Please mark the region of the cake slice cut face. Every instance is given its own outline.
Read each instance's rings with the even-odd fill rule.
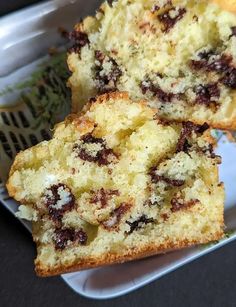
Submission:
[[[156,107],[160,109],[159,115],[166,120],[190,121],[200,124],[206,122],[214,128],[229,129],[236,129],[236,14],[235,16],[236,6],[230,2],[224,5],[224,1],[190,0],[181,1],[125,0],[105,2],[98,11],[95,17],[88,17],[81,23],[77,25],[71,34],[72,46],[69,51],[68,62],[72,74],[69,80],[69,84],[72,90],[73,110],[78,111],[89,98],[99,94],[117,90],[129,92],[133,99],[147,99],[152,107]]]
[[[10,195],[20,202],[18,216],[33,221],[33,238],[37,245],[36,271],[41,277],[130,260],[219,239],[223,234],[223,213],[224,189],[218,180],[218,165],[220,158],[214,154],[212,142],[207,125],[196,125],[189,121],[182,124],[158,120],[154,110],[148,107],[145,102],[133,103],[126,93],[112,93],[103,95],[87,105],[87,111],[80,115],[72,115],[56,127],[52,140],[43,142],[36,146],[18,154],[11,169],[9,180],[7,185]]]

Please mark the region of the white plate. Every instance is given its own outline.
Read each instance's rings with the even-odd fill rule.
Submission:
[[[236,197],[236,165],[235,161],[236,151],[236,144],[229,142],[224,135],[220,139],[217,153],[221,155],[223,159],[223,163],[220,167],[220,178],[225,183],[226,191],[225,222],[230,235],[219,242],[210,245],[191,248],[125,264],[111,266],[104,268],[100,268],[62,275],[63,279],[73,290],[82,295],[90,298],[103,299],[116,297],[132,291],[153,281],[187,263],[224,245],[235,239],[236,239],[236,207],[234,206]],[[21,11],[2,18],[0,22],[0,56],[5,60],[1,62],[0,69],[0,90],[8,84],[10,85],[18,80],[23,78],[35,69],[37,61],[28,65],[31,61],[35,60],[41,55],[45,54],[48,47],[60,44],[61,40],[57,34],[57,26],[63,26],[69,29],[86,11],[97,8],[99,1],[90,1],[85,5],[84,1],[54,0]],[[17,206],[16,202],[8,198],[3,186],[0,190],[0,200],[6,208],[15,213]],[[8,95],[0,98],[0,108],[4,105],[9,105],[13,100],[12,96]],[[30,225],[24,221],[21,222],[30,230]],[[0,149],[3,151],[0,140]],[[2,157],[0,153],[0,163]]]

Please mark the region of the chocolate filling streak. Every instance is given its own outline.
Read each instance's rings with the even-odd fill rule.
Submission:
[[[75,198],[71,191],[69,187],[62,183],[60,183],[56,185],[53,185],[47,189],[46,190],[43,195],[44,203],[45,205],[48,209],[48,213],[50,217],[54,222],[61,221],[62,216],[63,217],[64,213],[70,211],[74,208],[75,204]],[[59,193],[59,189],[61,189],[69,193],[69,195],[67,198],[67,202],[62,205],[59,209],[55,207],[59,201],[61,201],[60,195]]]
[[[100,204],[101,208],[105,208],[108,205],[109,199],[110,201],[113,196],[119,196],[120,194],[118,190],[106,190],[103,188],[99,189],[101,190],[96,191],[92,191],[93,196],[90,199],[90,203],[93,204]]]
[[[156,173],[157,169],[158,168],[154,167],[150,170],[149,174],[151,177],[152,184],[153,183],[157,183],[161,181],[163,181],[168,184],[175,187],[179,187],[185,184],[185,181],[183,180],[178,180],[169,178],[162,175],[159,175]]]
[[[182,151],[186,153],[188,153],[189,149],[191,146],[188,141],[188,138],[190,138],[192,134],[192,132],[194,132],[198,134],[203,134],[209,127],[210,126],[206,123],[202,125],[197,125],[189,121],[182,123],[182,128],[180,136],[177,144],[176,151],[177,153]]]
[[[153,218],[149,218],[145,215],[141,215],[143,216],[140,216],[137,220],[133,222],[127,221],[125,222],[130,226],[130,230],[127,232],[125,233],[130,234],[137,230],[142,228],[143,225],[146,225],[150,223],[154,223],[154,219]]]
[[[177,9],[173,7],[171,8],[162,14],[161,14],[157,16],[158,20],[162,23],[163,27],[163,32],[167,33],[174,27],[176,23],[182,19],[186,13],[186,9],[184,8],[179,8],[177,11]]]
[[[115,60],[111,57],[109,56],[105,56],[101,51],[97,50],[96,52],[95,50],[95,58],[98,62],[99,63],[94,66],[95,76],[95,83],[99,94],[103,94],[108,92],[112,92],[117,90],[117,83],[122,75],[122,72]],[[110,63],[110,69],[108,72],[104,72],[104,69],[103,64],[106,63]]]
[[[106,147],[106,143],[104,139],[100,138],[96,138],[89,133],[81,138],[82,143],[80,144],[76,144],[73,146],[73,150],[76,154],[76,156],[85,161],[97,163],[100,166],[107,165],[111,163],[118,158],[118,155],[111,149]],[[96,155],[92,155],[84,146],[83,148],[83,144],[101,144],[101,149],[97,151]]]
[[[171,210],[172,212],[176,212],[180,210],[189,208],[200,202],[198,199],[194,199],[186,202],[183,201],[185,200],[178,198],[173,198],[171,201]]]
[[[90,43],[88,36],[85,32],[74,30],[73,31],[69,33],[69,38],[72,43],[72,45],[68,50],[69,53],[73,53],[74,52],[80,54],[81,48]]]
[[[183,95],[179,94],[168,93],[162,90],[158,85],[154,85],[152,81],[148,79],[146,80],[141,82],[140,86],[141,90],[144,95],[149,91],[153,94],[154,97],[157,97],[160,102],[165,102],[163,103],[172,102],[174,98],[180,100],[182,96]],[[158,76],[160,76],[159,74]]]
[[[191,60],[190,65],[193,69],[198,70],[204,70],[208,72],[213,71],[219,72],[220,73],[224,72],[229,68],[232,61],[232,57],[231,56],[221,55],[217,54],[215,51],[211,50],[207,51],[203,51],[198,54],[199,60]]]
[[[212,50],[208,51],[205,51],[198,54],[199,59],[201,60],[191,60],[190,65],[192,69],[197,70],[202,70],[208,72],[215,72],[221,76],[219,80],[219,82],[223,83],[226,87],[228,87],[232,89],[236,89],[236,69],[233,64],[233,60],[232,56],[227,55],[223,54],[222,55],[218,54]]]
[[[106,220],[102,222],[102,225],[107,229],[111,229],[117,226],[119,223],[122,217],[123,216],[128,212],[131,207],[131,204],[126,203],[122,203],[121,205],[112,212],[110,217]]]
[[[216,106],[218,105],[218,101],[220,97],[220,90],[217,83],[211,83],[209,84],[203,85],[201,84],[197,86],[194,90],[194,91],[196,94],[196,103],[205,105],[207,107],[212,105]]]
[[[74,243],[78,243],[82,245],[85,245],[87,241],[87,236],[86,232],[81,229],[77,230],[76,230],[73,228],[64,228],[66,229],[57,228],[55,231],[54,235],[54,239],[55,249],[58,250],[62,250],[66,248],[68,246],[69,242]]]
[[[236,89],[236,69],[234,68],[232,68],[228,70],[220,80],[224,85],[232,89]]]

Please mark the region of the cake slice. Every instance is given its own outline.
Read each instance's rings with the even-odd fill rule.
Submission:
[[[88,17],[81,23],[77,25],[71,34],[72,46],[69,51],[68,62],[72,74],[69,80],[69,84],[72,90],[73,111],[78,111],[89,98],[99,94],[117,90],[122,91],[128,91],[133,99],[147,99],[151,106],[160,110],[159,114],[163,119],[183,121],[190,120],[199,124],[206,122],[214,128],[227,129],[236,129],[236,6],[235,1],[182,0],[119,0],[105,2],[97,12],[95,17]]]
[[[20,202],[18,217],[33,221],[33,238],[37,245],[36,271],[39,276],[47,276],[140,258],[218,239],[223,236],[223,213],[224,189],[218,178],[218,165],[220,158],[213,153],[213,144],[206,124],[200,126],[189,121],[181,123],[162,121],[157,118],[155,110],[148,107],[145,102],[133,103],[126,93],[112,93],[103,95],[87,104],[87,111],[80,115],[71,115],[63,122],[56,126],[53,139],[39,144],[18,154],[11,169],[7,187],[10,195]]]

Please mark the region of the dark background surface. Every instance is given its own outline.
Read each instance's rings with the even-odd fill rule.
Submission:
[[[125,296],[112,300],[102,301],[88,300],[76,294],[69,289],[60,277],[56,277],[44,279],[36,277],[33,268],[33,259],[35,256],[35,249],[30,235],[18,221],[4,208],[0,206],[0,306],[5,307],[21,306],[28,307],[47,306],[54,307],[66,306],[97,307],[114,307],[119,306],[126,307],[130,306],[183,307],[236,307],[236,242],[230,244],[167,275],[147,286]],[[9,12],[40,1],[34,0],[0,0],[0,16]]]

